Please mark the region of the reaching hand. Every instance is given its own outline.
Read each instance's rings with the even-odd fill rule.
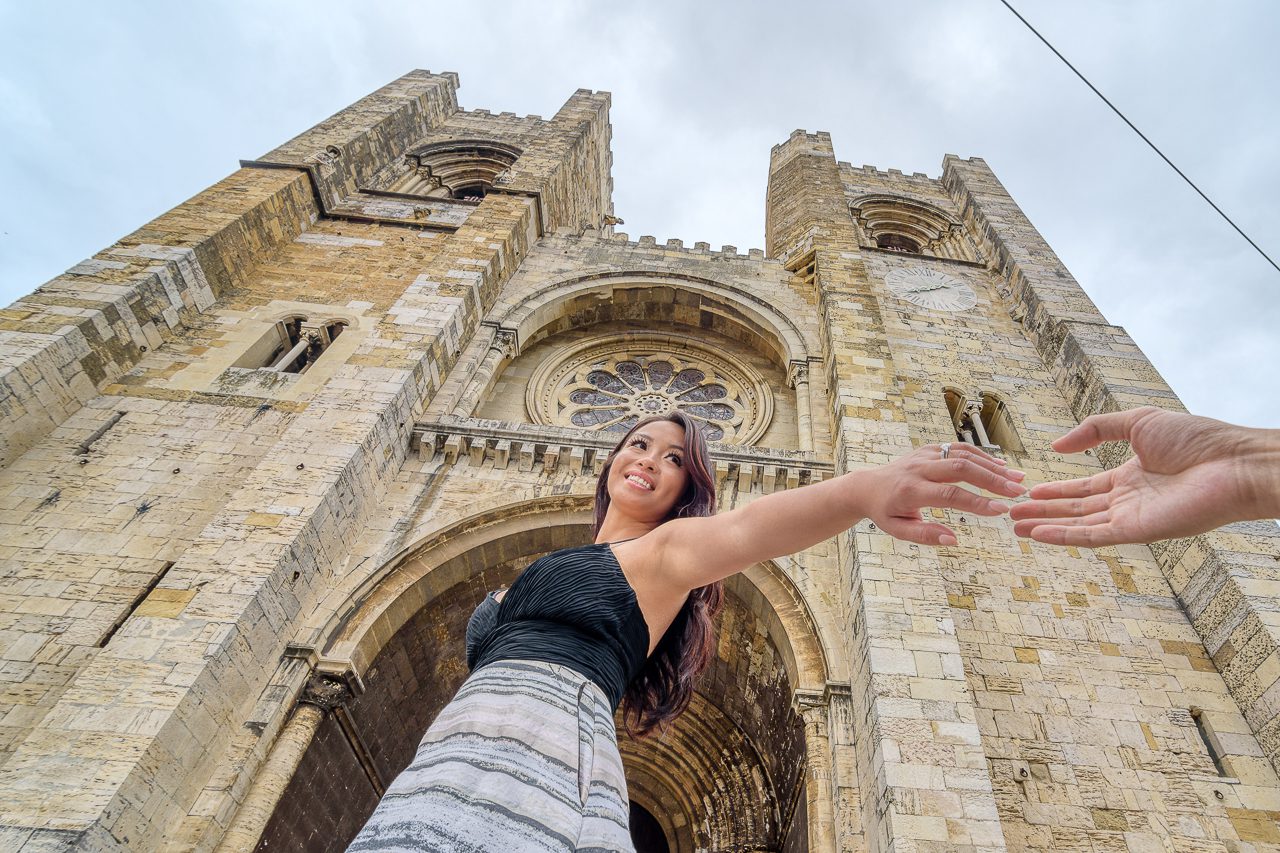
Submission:
[[[1148,407],[1090,417],[1053,443],[1053,449],[1065,453],[1078,452],[1106,441],[1129,440],[1135,456],[1116,468],[1088,478],[1039,484],[1030,491],[1031,500],[1012,507],[1015,534],[1052,544],[1094,547],[1192,536],[1234,521],[1262,518],[1274,513],[1280,494],[1280,433],[1239,427],[1210,419]]]
[[[997,516],[1009,510],[1008,504],[991,499],[955,484],[965,483],[1005,496],[1022,495],[1026,489],[1018,483],[1025,475],[1020,471],[1009,469],[1005,463],[966,443],[954,442],[949,445],[949,457],[944,459],[939,444],[927,445],[878,469],[862,472],[872,477],[873,488],[868,498],[867,516],[883,530],[897,538],[928,545],[956,545],[955,533],[943,524],[921,520],[922,507],[953,508],[984,516]]]

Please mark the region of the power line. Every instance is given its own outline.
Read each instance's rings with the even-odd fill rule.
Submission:
[[[1006,0],[999,0],[1007,8],[1038,38],[1158,155],[1275,269],[1280,273],[1280,266],[1265,252],[1220,208],[1115,106]]]

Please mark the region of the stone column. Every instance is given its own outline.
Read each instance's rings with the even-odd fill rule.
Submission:
[[[837,848],[833,812],[835,803],[829,730],[829,709],[826,695],[822,692],[809,690],[796,690],[794,700],[799,714],[804,722],[806,755],[806,811],[804,816],[808,823],[809,851],[833,851]]]
[[[982,407],[980,403],[974,402],[970,402],[965,404],[965,410],[969,417],[970,422],[978,441],[978,446],[983,447],[989,447],[991,444],[981,419],[981,415]]]
[[[473,414],[471,410],[481,402],[480,397],[489,386],[502,363],[519,355],[517,330],[500,327],[495,327],[492,341],[487,352],[452,409],[451,414],[464,417]]]
[[[808,375],[809,368],[807,360],[792,360],[788,366],[788,385],[795,389],[797,412],[797,425],[799,449],[810,453],[813,449],[812,438],[813,430]]]
[[[234,820],[217,848],[217,853],[251,850],[256,847],[287,786],[293,777],[326,714],[350,700],[352,694],[346,685],[330,679],[318,677],[308,682],[292,716],[282,729],[267,759],[257,774],[248,794],[236,813]]]

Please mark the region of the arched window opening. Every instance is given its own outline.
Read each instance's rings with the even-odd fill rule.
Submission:
[[[989,450],[998,450],[1020,454],[1024,449],[1013,424],[1012,416],[1003,400],[994,394],[986,392],[981,393],[972,398],[956,388],[944,388],[944,399],[957,439],[963,442]]]
[[[278,321],[233,363],[233,367],[252,369],[269,368],[273,365],[285,354],[293,349],[301,339],[301,327],[306,317],[295,315]]]
[[[339,336],[346,328],[347,324],[343,321],[333,321],[323,327],[327,337],[326,346]]]
[[[971,444],[977,444],[976,434],[971,422],[967,409],[967,400],[964,394],[957,390],[949,388],[944,390],[944,398],[956,437],[961,441]]]
[[[959,220],[934,205],[901,196],[885,194],[873,194],[860,197],[851,203],[850,211],[861,232],[863,245],[883,250],[974,262],[979,260],[976,249]]]
[[[406,155],[404,163],[405,171],[392,180],[386,190],[397,193],[430,197],[474,201],[482,200],[499,180],[499,176],[511,168],[521,154],[521,150],[505,143],[479,140],[450,140],[426,145]]]
[[[1004,401],[992,393],[983,393],[982,398],[980,417],[991,445],[1012,453],[1024,453],[1024,447],[1014,426],[1012,415]]]
[[[921,254],[919,243],[898,234],[886,233],[876,236],[876,244],[879,248],[891,251],[915,254]]]
[[[315,323],[305,316],[296,315],[279,321],[234,363],[233,367],[264,370],[280,373],[303,374],[347,327],[346,321],[327,319]]]
[[[452,197],[456,199],[469,200],[480,200],[484,198],[487,193],[487,187],[482,183],[478,183],[453,189]]]

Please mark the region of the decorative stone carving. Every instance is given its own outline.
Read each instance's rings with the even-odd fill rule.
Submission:
[[[309,704],[320,708],[325,711],[331,711],[348,703],[353,697],[350,687],[343,681],[324,674],[316,674],[310,679],[298,700],[299,704]]]
[[[491,349],[495,350],[500,353],[503,359],[510,359],[519,355],[519,349],[517,331],[513,329],[499,327],[495,329]]]
[[[788,367],[788,372],[787,381],[789,386],[794,388],[809,381],[809,367],[807,361],[790,361]]]

